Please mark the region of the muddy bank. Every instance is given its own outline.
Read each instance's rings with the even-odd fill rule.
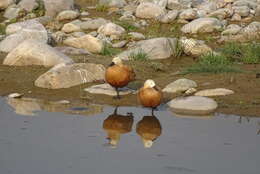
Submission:
[[[203,73],[182,75],[175,72],[181,71],[186,67],[191,66],[196,61],[189,57],[185,57],[178,60],[173,60],[169,59],[160,61],[151,61],[147,62],[133,61],[126,62],[129,64],[135,69],[137,76],[137,80],[129,84],[129,87],[133,89],[138,89],[146,79],[152,78],[162,88],[171,82],[180,78],[186,78],[196,81],[198,85],[198,90],[202,89],[219,88],[227,88],[232,90],[236,93],[228,96],[214,97],[219,104],[218,112],[229,114],[252,116],[260,116],[260,112],[259,108],[260,104],[260,79],[256,77],[256,73],[260,71],[260,65],[237,65],[245,72],[241,73],[229,73],[215,74]],[[94,95],[84,92],[84,88],[94,85],[94,83],[90,83],[66,89],[51,90],[39,88],[34,86],[34,81],[42,74],[48,70],[48,68],[38,66],[22,67],[13,67],[0,65],[0,79],[1,83],[0,88],[0,95],[3,96],[14,92],[23,93],[27,97],[32,97],[51,101],[62,100],[68,100],[75,104],[84,102],[89,103],[114,105],[133,106],[139,105],[136,99],[136,95],[131,95],[123,96],[121,100],[114,100],[112,97],[103,95]],[[100,63],[106,66],[110,63],[112,57],[96,56],[73,56],[74,62],[85,62]],[[172,95],[164,95],[164,104],[171,99],[179,95],[176,94]],[[4,56],[3,54],[0,60],[3,60]]]

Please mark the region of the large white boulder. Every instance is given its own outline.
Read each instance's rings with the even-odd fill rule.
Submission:
[[[104,81],[105,70],[104,66],[100,64],[86,63],[78,63],[76,64],[69,64],[71,65],[60,64],[54,67],[45,73],[40,76],[35,82],[35,86],[43,88],[54,89],[67,88],[85,83],[90,82]]]
[[[70,58],[63,54],[59,52],[55,49],[42,42],[35,40],[29,39],[25,41],[24,41],[7,55],[3,62],[4,65],[17,66],[38,65],[47,66],[45,67],[52,66],[62,63],[73,63],[73,62]]]
[[[20,22],[8,25],[6,29],[6,33],[8,36],[1,42],[0,43],[0,51],[5,52],[9,52],[13,50],[15,48],[21,43],[25,40],[30,39],[32,39],[40,41],[44,43],[47,43],[48,39],[48,35],[46,30],[43,25],[36,20],[27,20],[29,21]]]

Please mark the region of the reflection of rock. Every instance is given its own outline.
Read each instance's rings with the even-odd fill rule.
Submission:
[[[202,115],[194,115],[188,114],[190,115],[178,114],[174,113],[173,112],[174,116],[182,118],[193,119],[201,119],[205,120],[212,119],[214,116],[214,114]]]
[[[66,100],[60,101],[46,101],[38,99],[32,98],[24,98],[26,97],[18,98],[12,98],[8,97],[7,99],[7,103],[12,106],[17,114],[30,116],[35,115],[34,111],[40,111],[42,110],[50,112],[64,112],[69,114],[86,115],[95,115],[100,113],[103,112],[103,106],[99,105],[89,105],[84,102],[84,103],[71,104],[69,101],[64,101]]]
[[[153,141],[155,141],[161,134],[162,128],[160,123],[158,119],[154,116],[144,116],[142,120],[138,122],[136,128],[136,132],[137,132],[139,136],[141,136],[145,148],[149,148],[153,145]]]
[[[43,109],[41,107],[38,100],[37,99],[29,98],[23,98],[19,99],[15,98],[7,98],[7,103],[12,107],[14,108],[16,113],[22,115],[32,116],[35,115],[34,111],[39,111]]]
[[[110,142],[110,144],[116,146],[118,143],[120,139],[121,134],[124,134],[130,132],[132,128],[133,122],[134,120],[132,115],[128,115],[126,116],[117,114],[117,108],[116,108],[114,113],[106,118],[103,123],[103,128],[107,133],[108,138]]]

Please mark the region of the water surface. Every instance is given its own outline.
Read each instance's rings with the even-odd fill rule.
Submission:
[[[55,112],[39,111],[34,112],[34,115],[24,112],[17,114],[14,108],[7,103],[9,102],[2,98],[0,101],[0,174],[7,174],[96,174],[100,174],[104,173],[109,174],[131,174],[135,173],[146,174],[187,174],[191,173],[206,174],[217,174],[221,173],[230,174],[260,174],[260,169],[259,165],[260,157],[260,135],[257,134],[260,128],[260,118],[248,118],[229,115],[217,114],[210,117],[188,117],[176,116],[171,112],[163,108],[155,113],[155,117],[150,116],[150,110],[136,107],[118,107],[118,115],[126,117],[116,117],[112,116],[115,108],[110,106],[104,106],[97,112],[90,114],[80,114],[89,108],[81,106],[69,109],[64,107],[64,112]],[[109,145],[108,131],[116,133],[115,129],[120,126],[124,128],[118,130],[121,134],[119,142],[116,146]],[[139,132],[135,132],[138,126],[143,136],[150,137],[156,139],[151,148],[145,148]],[[151,117],[144,117],[149,120],[141,122],[145,115]],[[103,125],[105,120],[106,126]]]

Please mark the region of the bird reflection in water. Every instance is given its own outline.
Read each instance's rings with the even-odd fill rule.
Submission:
[[[141,138],[145,148],[151,148],[153,144],[154,141],[161,135],[162,129],[160,122],[155,116],[144,116],[141,121],[138,122],[136,127],[136,131],[137,133]]]
[[[120,140],[120,138],[121,134],[125,134],[131,132],[134,119],[133,114],[131,113],[127,113],[127,115],[121,115],[117,114],[118,107],[116,107],[113,114],[108,116],[104,121],[103,124],[103,128],[107,133],[107,139],[109,140],[109,144],[113,146],[111,147],[116,147]]]

